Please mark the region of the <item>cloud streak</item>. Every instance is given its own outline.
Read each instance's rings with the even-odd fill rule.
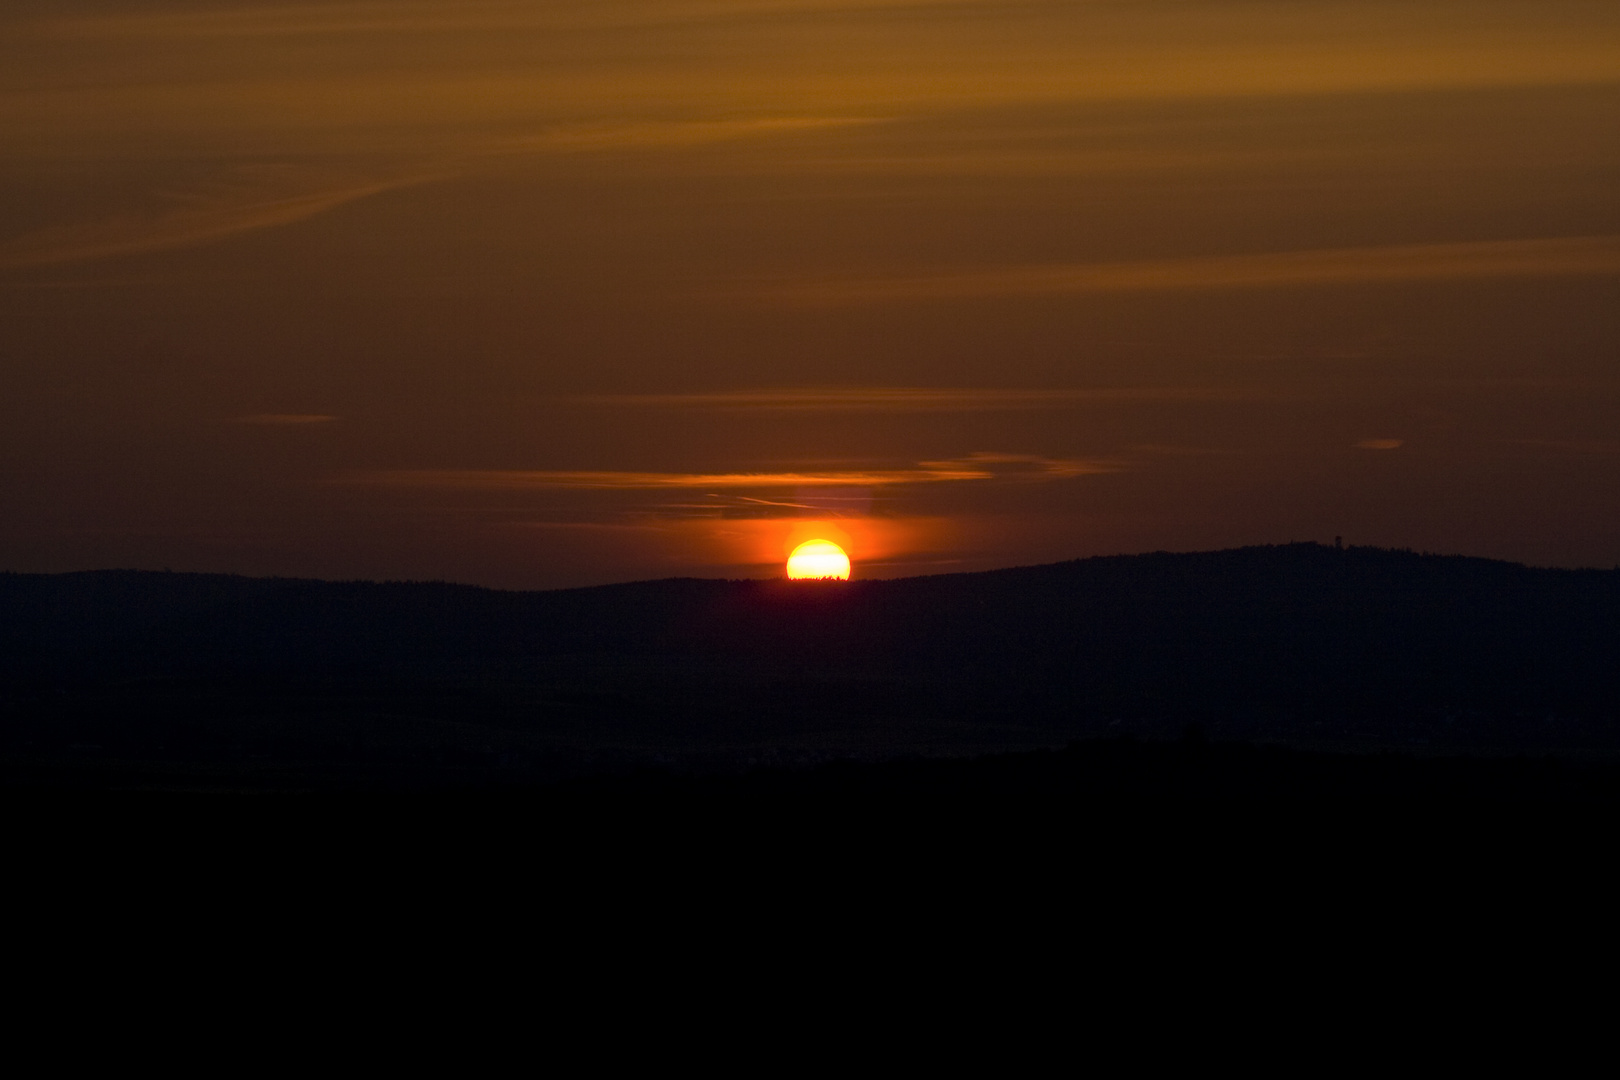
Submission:
[[[508,144],[508,152],[584,152],[632,148],[691,147],[744,139],[794,134],[835,128],[884,123],[888,117],[822,115],[783,115],[762,117],[655,121],[635,121],[555,126],[538,135],[513,138]]]
[[[128,215],[34,231],[0,245],[0,270],[81,262],[210,244],[244,233],[291,224],[380,193],[433,181],[445,174],[424,172],[391,178],[312,187],[269,174],[249,176],[187,200],[189,204],[154,215]]]
[[[881,121],[870,118],[811,116],[782,116],[704,121],[665,121],[556,127],[538,135],[518,137],[441,154],[438,162],[394,169],[394,174],[368,178],[333,176],[330,172],[291,165],[244,167],[215,182],[171,198],[171,209],[153,213],[129,213],[40,229],[0,242],[0,270],[71,264],[167,250],[205,246],[251,232],[294,224],[376,195],[486,171],[503,160],[521,157],[664,147],[679,148]]]
[[[983,469],[939,469],[926,467],[914,469],[752,473],[679,473],[624,471],[490,470],[401,470],[349,474],[349,482],[389,486],[494,491],[514,491],[548,489],[592,489],[625,490],[762,488],[842,486],[847,485],[878,486],[988,479],[995,475]]]
[[[323,424],[338,421],[338,416],[326,414],[285,414],[266,413],[248,415],[236,418],[231,423],[252,426],[303,426]]]
[[[911,115],[1020,102],[1174,100],[1474,87],[1592,85],[1620,80],[1620,15],[1593,0],[1377,3],[1343,0],[1290,4],[1244,2],[997,0],[624,0],[478,3],[476,2],[190,5],[194,10],[128,11],[133,5],[68,18],[0,14],[0,146],[148,151],[156,134],[226,153],[250,144],[333,149],[383,139],[396,151],[436,142],[463,147],[469,132],[520,134],[551,125],[673,117],[695,122],[759,114]]]
[[[570,399],[579,403],[604,407],[787,411],[956,412],[978,412],[1057,409],[1086,404],[1269,399],[1277,395],[1250,389],[1191,386],[1149,386],[1065,389],[1027,389],[895,387],[844,387],[753,389],[677,394],[623,395],[596,395]]]
[[[1602,275],[1620,273],[1620,236],[1601,235],[1561,238],[1360,247],[1097,263],[1013,266],[955,272],[911,274],[796,283],[772,287],[762,293],[770,299],[808,305],[851,305],[898,302],[1094,293],[1241,289],[1511,277]]]
[[[709,473],[631,471],[499,470],[387,470],[350,473],[338,478],[339,483],[372,486],[500,492],[567,489],[619,490],[736,489],[871,487],[995,480],[1029,481],[1061,479],[1122,471],[1122,464],[1113,461],[1055,459],[1032,455],[977,452],[961,459],[921,462],[914,468],[852,470]]]
[[[133,37],[166,40],[324,36],[385,33],[441,34],[446,32],[548,30],[678,24],[692,21],[796,18],[819,13],[838,15],[861,11],[969,8],[985,5],[986,0],[606,0],[569,4],[483,0],[446,3],[441,0],[363,0],[356,2],[313,4],[276,4],[219,10],[122,13],[47,19],[37,24],[46,32],[67,37]]]
[[[1620,455],[1620,441],[1614,440],[1580,439],[1519,439],[1513,441],[1518,445],[1544,450],[1584,455]]]

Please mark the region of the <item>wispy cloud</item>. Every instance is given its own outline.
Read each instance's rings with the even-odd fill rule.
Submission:
[[[293,414],[263,413],[247,415],[235,418],[231,422],[237,424],[253,426],[300,426],[330,423],[338,420],[338,416],[326,414]]]
[[[1449,18],[1437,3],[1381,4],[1336,0],[1286,5],[1286,16],[1271,4],[1145,0],[1114,2],[967,0],[599,0],[589,3],[504,0],[373,0],[324,4],[262,3],[24,20],[38,32],[57,37],[160,43],[163,62],[171,61],[176,47],[217,48],[222,43],[294,36],[338,41],[359,34],[375,40],[409,33],[466,39],[525,34],[543,48],[556,39],[565,58],[578,51],[578,39],[621,39],[641,64],[671,64],[668,95],[713,97],[721,84],[733,85],[745,101],[771,93],[861,96],[873,100],[1009,97],[1139,97],[1589,81],[1613,78],[1618,67],[1613,48],[1614,19],[1597,4],[1573,0],[1545,0],[1533,6],[1507,0],[1476,0]],[[783,31],[810,33],[835,48],[780,48]],[[678,48],[648,48],[643,34],[682,34]]]
[[[764,294],[775,299],[806,304],[846,305],[906,301],[1115,292],[1254,288],[1526,276],[1606,275],[1620,272],[1620,236],[1602,235],[1560,238],[1383,246],[1080,264],[1014,266],[954,272],[912,274],[792,283],[767,289]]]
[[[1117,461],[1055,459],[1032,455],[992,453],[976,453],[960,459],[921,462],[911,468],[810,471],[691,473],[620,471],[498,470],[389,470],[348,473],[337,479],[341,483],[398,487],[498,491],[561,489],[629,490],[871,487],[987,480],[1050,480],[1121,471],[1123,465]]]
[[[1127,466],[1117,459],[1060,459],[1022,453],[977,452],[960,459],[919,463],[925,468],[948,469],[974,469],[987,472],[991,478],[1016,481],[1049,480],[1121,472]]]
[[[938,469],[925,467],[910,469],[807,472],[688,473],[620,471],[504,470],[399,470],[352,473],[340,478],[344,482],[387,486],[495,491],[515,491],[545,489],[611,489],[626,490],[771,488],[843,486],[876,486],[988,479],[995,475],[983,469]]]
[[[826,115],[786,115],[761,117],[655,121],[632,121],[575,125],[553,127],[539,134],[514,138],[506,146],[509,152],[578,152],[627,148],[681,147],[885,122],[885,117]]]
[[[1171,0],[602,0],[499,0],[286,4],[271,1],[222,4],[23,4],[21,13],[0,12],[0,158],[23,152],[92,156],[145,155],[164,145],[217,156],[273,146],[273,153],[344,152],[368,145],[403,152],[607,120],[679,119],[697,124],[757,114],[920,115],[1020,103],[1222,99],[1461,88],[1608,84],[1620,78],[1620,18],[1595,0],[1491,0],[1390,3],[1338,0],[1294,4]],[[1044,171],[1092,167],[1048,153],[1012,163],[982,149],[967,155],[965,167]],[[876,148],[875,164],[958,172],[947,147],[934,163]]]
[[[819,12],[838,14],[865,10],[965,8],[984,5],[987,0],[596,0],[590,3],[535,3],[530,0],[387,0],[312,4],[270,4],[210,10],[104,14],[41,20],[42,29],[65,36],[185,39],[291,37],[389,33],[439,33],[463,31],[542,30],[668,24],[709,20],[731,21],[741,17],[798,17]]]
[[[638,395],[595,395],[570,399],[579,403],[609,407],[793,411],[962,412],[1056,409],[1080,404],[1230,400],[1248,400],[1259,396],[1274,397],[1275,393],[1251,389],[1198,386],[1143,386],[1058,389],[942,388],[920,387],[845,387],[750,389],[696,393]]]
[[[687,519],[692,518],[739,520],[744,519],[775,519],[811,517],[836,520],[865,518],[870,515],[874,500],[874,489],[858,486],[832,486],[796,489],[790,494],[784,491],[773,499],[740,494],[733,491],[709,491],[694,500],[661,502],[642,511],[661,518]]]
[[[485,171],[505,160],[526,156],[688,146],[876,122],[873,118],[825,116],[777,116],[696,121],[649,121],[554,127],[541,133],[467,145],[438,153],[437,160],[404,166],[376,166],[372,176],[335,175],[332,171],[288,164],[241,167],[206,184],[168,195],[166,208],[153,212],[122,214],[39,229],[0,242],[0,270],[76,263],[211,244],[250,232],[294,224],[372,196]]]
[[[1581,455],[1597,455],[1604,456],[1620,454],[1620,440],[1578,439],[1557,440],[1553,439],[1519,439],[1514,441],[1518,445],[1551,451]]]
[[[1404,445],[1404,440],[1395,438],[1370,438],[1355,442],[1354,448],[1363,450],[1382,451],[1395,450]]]
[[[295,223],[360,199],[441,178],[445,173],[424,171],[382,179],[322,182],[304,169],[243,169],[219,184],[178,197],[174,208],[155,214],[121,216],[34,231],[0,244],[0,270],[79,262],[202,245],[247,232]]]

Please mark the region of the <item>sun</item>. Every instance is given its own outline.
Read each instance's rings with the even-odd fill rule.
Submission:
[[[813,539],[801,544],[793,550],[787,562],[787,575],[790,580],[847,580],[850,576],[850,561],[843,549],[833,542],[822,539]]]

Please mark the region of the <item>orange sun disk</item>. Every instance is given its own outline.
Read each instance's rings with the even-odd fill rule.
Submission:
[[[794,580],[847,580],[850,576],[850,561],[846,553],[835,543],[822,539],[813,539],[803,543],[794,549],[787,561],[787,577]]]

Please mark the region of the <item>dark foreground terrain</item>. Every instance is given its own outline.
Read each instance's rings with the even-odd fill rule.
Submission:
[[[434,583],[347,583],[121,571],[0,577],[0,783],[14,791],[494,791],[588,798],[1047,796],[1078,799],[1483,798],[1620,802],[1620,572],[1544,570],[1485,560],[1304,544],[1197,554],[1103,558],[998,572],[831,585],[685,579],[543,593],[513,593]]]

